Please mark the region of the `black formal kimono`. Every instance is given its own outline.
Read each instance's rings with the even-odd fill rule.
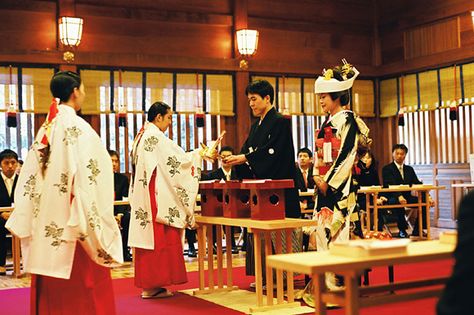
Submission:
[[[2,176],[0,176],[0,207],[10,207],[14,202],[14,193],[18,179],[18,175],[14,175],[15,177],[11,191],[11,194],[8,194],[8,191]],[[7,246],[8,248],[7,240],[6,236],[8,232],[5,226],[6,220],[0,216],[0,266],[5,266],[6,262]]]
[[[243,179],[247,178],[266,179],[290,179],[295,180],[296,175],[295,158],[295,154],[292,137],[291,121],[285,118],[273,108],[265,115],[264,120],[255,122],[252,126],[249,135],[240,152],[246,156],[248,164],[239,165],[235,167],[238,177]],[[296,188],[285,189],[285,209],[286,217],[293,218],[299,218],[301,214],[298,197],[298,192]]]
[[[243,179],[247,178],[266,179],[291,179],[294,181],[296,176],[295,155],[292,137],[291,125],[291,121],[285,118],[273,108],[267,113],[262,121],[255,122],[252,126],[249,135],[240,152],[246,156],[248,164],[239,165],[235,167],[238,177]],[[291,218],[300,218],[301,213],[297,188],[285,189],[285,216]],[[246,275],[254,275],[254,255],[252,234],[250,232],[247,237],[246,262]],[[301,235],[293,234],[293,251],[300,251],[301,243]],[[265,259],[262,262],[262,270],[265,270]],[[286,241],[283,247],[286,248]]]

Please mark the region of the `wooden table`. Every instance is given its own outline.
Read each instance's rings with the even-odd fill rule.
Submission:
[[[346,315],[358,315],[360,307],[378,305],[392,302],[412,300],[438,296],[442,292],[442,287],[428,288],[446,283],[447,277],[435,277],[428,279],[413,280],[359,288],[358,280],[364,269],[376,266],[383,266],[441,260],[451,258],[455,248],[455,244],[446,244],[436,241],[427,241],[413,242],[408,245],[407,253],[364,257],[348,257],[331,254],[330,251],[318,252],[310,252],[276,255],[267,257],[267,266],[275,268],[279,273],[283,270],[313,275],[315,306],[315,314],[326,315],[326,303],[334,303],[346,307]],[[344,276],[345,284],[345,290],[327,292],[325,284],[325,272],[333,272]],[[396,291],[396,294],[370,296],[369,294]],[[424,290],[397,292],[399,290],[412,289],[412,288],[420,288]]]
[[[231,246],[230,242],[231,236],[230,226],[235,226],[246,227],[253,234],[255,259],[256,300],[256,307],[250,307],[250,312],[262,311],[275,308],[288,307],[300,307],[300,303],[294,301],[293,273],[288,273],[287,280],[287,290],[288,302],[284,301],[283,288],[283,271],[281,270],[276,272],[277,292],[277,301],[274,305],[273,296],[273,272],[271,267],[267,266],[265,271],[267,282],[267,296],[266,303],[264,303],[263,295],[261,242],[264,241],[264,246],[265,256],[272,255],[272,249],[271,232],[276,232],[275,253],[282,253],[282,238],[286,237],[287,253],[292,253],[292,231],[296,228],[305,226],[316,225],[315,221],[302,219],[260,220],[216,217],[196,216],[196,223],[200,226],[197,230],[198,240],[199,290],[194,291],[194,294],[207,294],[222,291],[231,291],[239,288],[233,286],[232,269],[232,254],[230,250]],[[226,268],[227,276],[226,286],[224,286],[223,260],[222,253],[222,243],[217,241],[217,286],[215,285],[214,276],[214,264],[212,252],[213,245],[212,234],[212,226],[217,225],[217,232],[216,239],[222,239],[221,230],[221,226],[225,225],[226,241],[226,258],[227,264]],[[207,244],[208,286],[205,288],[205,271],[204,264],[206,252],[206,233],[207,235]]]
[[[382,188],[379,186],[366,186],[360,187],[358,193],[366,193],[366,218],[367,230],[371,231],[371,211],[373,208],[374,214],[374,231],[378,231],[378,209],[384,209],[413,207],[418,209],[419,227],[419,237],[423,239],[423,228],[422,226],[423,220],[421,219],[423,215],[422,211],[424,206],[426,208],[426,212],[427,234],[426,238],[430,240],[430,215],[429,192],[432,190],[438,190],[445,189],[445,186],[423,185],[415,185],[411,186],[405,185],[401,185],[397,186],[391,186],[388,188]],[[418,203],[408,203],[403,205],[399,204],[391,205],[377,205],[376,201],[380,193],[403,192],[408,192],[406,191],[416,192],[418,197]],[[371,198],[374,204],[371,206]],[[423,196],[425,197],[425,201],[423,203]]]

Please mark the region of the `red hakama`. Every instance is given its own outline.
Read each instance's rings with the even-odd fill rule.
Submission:
[[[109,268],[99,265],[92,261],[80,244],[77,244],[70,279],[63,279],[39,275],[32,275],[31,286],[31,309],[30,314],[34,315],[38,314],[45,315],[83,314],[102,315],[116,314],[115,302],[111,277]]]
[[[154,242],[154,250],[135,248],[135,255],[134,259],[135,269],[135,285],[140,288],[145,289],[152,289],[177,284],[187,283],[187,278],[186,269],[184,260],[180,229],[166,225],[158,223],[155,220],[157,213],[157,202],[155,196],[155,189],[156,169],[150,179],[149,190],[150,202],[152,210]]]

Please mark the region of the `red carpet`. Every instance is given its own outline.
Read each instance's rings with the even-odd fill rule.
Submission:
[[[150,300],[142,300],[139,296],[140,290],[134,287],[132,278],[127,279],[118,279],[113,281],[118,314],[122,315],[175,314],[242,314],[236,311],[178,292],[173,298]],[[436,299],[425,299],[411,302],[388,304],[381,306],[365,308],[361,309],[361,315],[389,315],[393,314],[412,315],[435,315]],[[395,280],[413,279],[436,275],[441,276],[450,274],[452,266],[452,260],[438,262],[395,266]],[[29,288],[0,290],[0,314],[19,315],[29,315]],[[235,268],[234,274],[235,284],[242,289],[249,289],[249,285],[254,278],[245,276],[245,267]],[[388,283],[387,267],[382,268],[375,268],[370,274],[370,284]],[[188,272],[189,283],[171,287],[172,291],[194,288],[198,287],[198,272]],[[329,310],[328,314],[333,315],[344,314],[344,309]]]

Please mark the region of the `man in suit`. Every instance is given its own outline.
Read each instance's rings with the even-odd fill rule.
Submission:
[[[0,207],[10,207],[14,202],[14,192],[18,178],[16,171],[18,164],[18,156],[13,150],[6,149],[0,153],[0,165],[1,169],[0,190]],[[6,262],[7,246],[8,246],[6,237],[7,233],[7,229],[5,228],[5,224],[11,214],[3,211],[0,215],[0,275],[6,274],[6,267],[5,269]]]
[[[124,261],[132,261],[129,249],[127,244],[128,242],[129,227],[130,221],[130,206],[126,205],[122,205],[118,206],[114,206],[114,215],[117,222],[121,231],[123,251],[123,255]],[[114,175],[114,186],[115,200],[123,200],[124,197],[128,197],[129,183],[128,179],[125,175],[120,173],[120,163],[119,156],[117,152],[113,150],[108,150],[112,163]]]
[[[313,168],[312,151],[305,147],[298,150],[298,159],[296,171],[295,183],[295,187],[300,191],[305,192],[309,189],[314,189],[315,184],[313,176]],[[314,201],[312,197],[300,197],[300,206],[302,210],[307,209],[314,209]]]
[[[459,207],[457,244],[454,252],[455,264],[453,268],[452,274],[446,285],[437,305],[437,315],[457,315],[472,314],[474,307],[474,299],[472,299],[472,294],[474,287],[474,229],[472,228],[474,225],[474,192],[471,192],[463,198]]]
[[[392,149],[393,162],[383,167],[382,171],[383,183],[384,187],[388,187],[390,185],[405,185],[422,184],[415,173],[414,169],[410,166],[404,164],[404,163],[408,149],[404,144],[395,144]],[[418,197],[412,196],[410,191],[405,192],[394,192],[387,195],[388,200],[388,204],[392,205],[397,204],[404,205],[408,203],[418,203]],[[403,207],[401,208],[395,208],[391,211],[397,216],[397,223],[399,230],[399,237],[404,238],[408,237],[406,230],[408,226],[405,217],[405,211]],[[418,226],[418,217],[412,234],[414,236],[419,235]],[[423,229],[426,225],[426,209],[423,209]],[[434,206],[433,200],[429,197],[430,206]]]
[[[226,158],[234,154],[233,148],[229,146],[223,146],[219,152],[221,164],[221,167],[206,174],[203,174],[201,178],[203,180],[211,180],[215,179],[222,180],[238,180],[237,175],[233,167],[224,162]],[[233,236],[231,240],[232,250],[232,254],[237,254],[240,252],[236,246],[234,237]],[[214,228],[213,232],[214,244],[216,241],[216,233]],[[236,227],[231,227],[231,235],[234,236],[235,228]]]

